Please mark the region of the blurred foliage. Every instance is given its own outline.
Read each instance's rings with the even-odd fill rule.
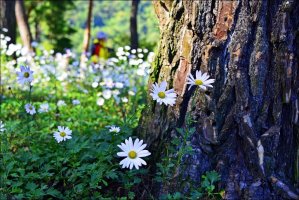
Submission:
[[[48,50],[53,49],[57,52],[61,52],[66,49],[74,47],[75,52],[80,53],[82,48],[82,38],[84,34],[84,30],[86,23],[88,8],[88,1],[73,1],[57,0],[55,1],[39,0],[25,2],[26,11],[29,18],[29,23],[34,40],[42,44]],[[102,0],[95,0],[93,5],[91,37],[92,42],[98,31],[104,31],[108,36],[108,47],[115,49],[120,46],[124,46],[130,43],[130,19],[131,1],[116,0],[112,1]],[[150,1],[140,1],[138,13],[138,23],[139,43],[141,48],[146,48],[153,52],[159,37],[159,31],[157,18],[156,18],[152,4]]]
[[[117,1],[105,1],[102,0],[98,1],[94,1],[92,25],[92,40],[96,35],[98,31],[104,31],[108,36],[108,46],[115,49],[120,46],[124,46],[130,44],[130,17],[131,1],[115,0]],[[159,38],[159,30],[157,17],[155,16],[154,9],[152,5],[151,1],[140,1],[138,13],[138,27],[139,39],[140,47],[150,49],[148,50],[153,51]],[[87,3],[80,1],[75,1],[74,3],[77,9],[71,10],[67,13],[67,17],[69,18],[71,23],[77,31],[72,37],[72,42],[74,46],[74,50],[77,52],[81,52],[82,46],[82,38],[86,21],[88,5]]]
[[[24,1],[27,14],[29,18],[29,22],[32,34],[34,39],[38,42],[42,42],[47,50],[53,49],[56,51],[62,52],[66,48],[72,48],[71,34],[75,33],[75,27],[72,27],[68,20],[66,16],[66,11],[75,9],[75,5],[73,1],[52,1],[38,0],[36,1]]]

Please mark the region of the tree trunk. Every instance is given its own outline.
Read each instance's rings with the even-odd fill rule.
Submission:
[[[89,0],[89,4],[88,13],[86,24],[84,35],[83,46],[83,53],[84,53],[88,52],[88,50],[91,32],[91,20],[92,14],[93,0]]]
[[[35,32],[34,36],[35,34],[35,40],[36,42],[40,42],[41,40],[41,31],[39,22],[36,20],[35,22],[34,20]]]
[[[0,28],[4,28],[8,29],[8,32],[5,34],[11,38],[11,41],[8,43],[15,43],[16,41],[16,22],[15,9],[14,11],[15,5],[15,0],[1,0],[0,3]]]
[[[183,0],[169,1],[152,1],[160,23],[161,39],[148,86],[155,82],[167,81],[170,88],[174,88],[178,95],[176,105],[172,107],[161,106],[153,102],[149,96],[150,108],[144,111],[137,131],[148,143],[153,154],[151,163],[158,161],[165,153],[165,148],[172,138],[179,136],[174,128],[185,126],[186,113],[191,113],[196,130],[190,142],[195,154],[184,156],[182,165],[187,168],[179,170],[180,174],[189,179],[198,185],[204,172],[212,170],[217,170],[221,176],[221,183],[219,187],[225,189],[225,199],[299,199],[298,189],[299,133],[299,101],[298,97],[299,79],[298,61],[299,55],[299,20],[298,16],[299,5],[296,1],[280,0],[257,1],[253,0],[231,1],[212,0],[212,1]],[[193,87],[190,91],[186,90],[186,76],[190,73],[194,74],[195,70],[207,71],[215,80],[214,87],[204,94],[195,95]],[[162,193],[173,192],[169,185],[174,186],[174,191],[181,191],[182,186],[174,183],[164,183],[162,188],[157,189],[157,195]],[[192,99],[196,102],[195,106],[191,106]],[[154,163],[150,168],[154,172]]]
[[[28,50],[33,51],[32,44],[31,46],[32,40],[32,36],[30,30],[30,28],[28,22],[28,18],[26,15],[25,9],[24,2],[23,0],[16,0],[15,9],[17,22],[21,37],[22,41],[24,46],[28,48]]]
[[[133,49],[137,49],[138,47],[138,35],[137,24],[137,20],[138,8],[139,0],[132,0],[131,13],[130,20],[130,24],[131,40],[131,48]]]
[[[89,0],[88,14],[86,24],[84,35],[83,44],[83,51],[81,55],[80,63],[81,68],[83,67],[83,63],[85,63],[86,55],[86,54],[88,51],[90,38],[91,32],[91,22],[92,12],[93,4],[93,0]]]

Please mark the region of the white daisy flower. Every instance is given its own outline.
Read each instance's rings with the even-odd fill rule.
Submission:
[[[115,87],[120,89],[124,87],[124,84],[120,82],[116,82],[115,85]]]
[[[100,97],[99,99],[98,97],[97,104],[99,106],[103,106],[105,101],[104,99]]]
[[[121,99],[123,103],[127,103],[128,102],[128,98],[126,97],[125,97],[121,98]]]
[[[148,55],[147,59],[149,63],[152,63],[153,62],[155,58],[155,54],[152,52],[151,51]]]
[[[20,66],[20,72],[17,72],[17,77],[18,75],[17,79],[19,79],[16,81],[20,82],[18,83],[22,85],[26,83],[31,83],[33,80],[33,71],[31,71],[29,66]]]
[[[64,100],[59,100],[57,103],[58,108],[59,107],[64,106],[66,106],[66,104]]]
[[[97,88],[99,84],[97,83],[99,82],[93,82],[92,85],[93,88]]]
[[[136,93],[133,91],[129,91],[128,94],[132,96],[134,96]]]
[[[119,52],[123,52],[124,50],[124,48],[123,47],[119,47],[117,51]]]
[[[28,114],[33,115],[36,113],[35,107],[31,104],[29,103],[25,105],[25,109]]]
[[[125,50],[130,50],[132,48],[129,46],[125,46],[125,48],[124,46]]]
[[[197,70],[196,73],[196,77],[194,78],[192,74],[189,74],[188,78],[187,76],[187,84],[191,84],[190,85],[188,89],[189,91],[191,87],[195,85],[195,86],[199,86],[201,89],[206,90],[208,86],[209,87],[214,87],[210,84],[214,83],[215,79],[209,79],[210,76],[206,73],[203,73],[199,70]]]
[[[110,127],[109,132],[119,133],[120,131],[120,127],[114,126],[115,125],[111,126]]]
[[[140,166],[145,165],[146,165],[146,162],[142,159],[140,158],[150,156],[151,154],[148,150],[144,150],[146,146],[146,144],[143,144],[143,140],[139,140],[138,137],[133,144],[133,142],[131,136],[128,141],[126,138],[125,143],[120,143],[122,144],[117,146],[123,151],[116,154],[120,157],[126,157],[120,163],[121,166],[122,164],[122,168],[128,168],[132,169],[134,165],[136,169],[139,169]]]
[[[152,86],[152,90],[151,88],[152,93],[149,94],[152,96],[153,100],[156,100],[160,105],[163,103],[166,105],[174,106],[176,99],[176,94],[174,91],[174,89],[171,89],[166,91],[167,83],[166,81],[163,81],[159,86],[158,83],[154,83]]]
[[[71,134],[72,136],[72,132],[68,127],[58,126],[58,131],[56,132],[54,132],[54,137],[59,144],[62,141],[67,141],[65,140],[70,139],[72,138]]]
[[[80,101],[76,99],[72,101],[73,105],[80,105]]]
[[[42,105],[41,103],[39,110],[38,109],[39,113],[47,113],[49,110],[49,104],[47,103],[43,103]]]
[[[104,90],[103,93],[103,97],[106,99],[110,99],[112,95],[112,91],[110,90]]]
[[[104,80],[104,86],[105,84],[107,88],[113,88],[114,87],[114,83],[112,78],[107,78],[105,79]]]
[[[5,125],[1,120],[0,123],[0,132],[4,132],[6,129],[5,130]]]

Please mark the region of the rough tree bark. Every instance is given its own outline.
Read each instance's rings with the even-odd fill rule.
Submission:
[[[22,0],[16,0],[15,7],[16,18],[22,41],[24,46],[28,48],[28,50],[33,51],[32,44],[31,46],[32,40],[32,36],[28,22],[28,18],[26,15],[24,1]]]
[[[138,47],[138,37],[137,22],[137,18],[138,8],[139,0],[132,0],[131,10],[130,23],[131,40],[131,48],[133,49],[137,49]]]
[[[204,1],[191,0],[187,1],[178,0],[172,1],[152,1],[160,23],[161,39],[151,75],[149,86],[154,82],[165,80],[174,88],[178,95],[177,104],[173,107],[161,106],[152,102],[149,109],[145,110],[137,132],[148,142],[153,153],[153,163],[163,155],[163,151],[170,139],[178,135],[174,128],[183,126],[187,112],[191,112],[195,123],[196,131],[190,142],[194,150],[195,155],[186,155],[183,160],[183,164],[187,167],[179,172],[199,184],[203,172],[216,169],[220,174],[222,179],[219,187],[225,189],[225,199],[299,199],[298,193],[299,129],[299,101],[298,97],[299,89],[299,72],[298,68],[299,50],[299,17],[299,4],[290,0],[262,0],[222,1],[218,0]],[[186,75],[199,69],[210,74],[215,80],[214,87],[205,94],[194,96],[194,89],[186,90]],[[165,192],[172,192],[168,184],[164,184],[162,188],[157,188],[156,195]],[[196,106],[191,107],[191,101],[195,97]],[[182,185],[169,184],[178,190]],[[152,164],[151,169],[156,165]]]
[[[10,44],[11,43],[15,43],[16,41],[16,25],[15,6],[15,0],[1,0],[0,3],[0,28],[7,28],[8,30],[7,34],[5,34],[11,38]]]

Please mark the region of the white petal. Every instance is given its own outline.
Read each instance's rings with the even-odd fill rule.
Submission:
[[[118,146],[123,150],[123,151],[127,153],[129,150],[129,145],[127,145],[123,143],[120,143],[122,144]]]
[[[129,148],[132,149],[134,148],[132,139],[133,138],[129,137]]]
[[[148,144],[144,144],[141,146],[137,149],[136,148],[136,152],[138,152],[144,149],[147,145]]]
[[[125,159],[121,160],[120,165],[126,164],[125,163],[128,158],[123,158]]]
[[[133,146],[134,149],[136,149],[140,146],[137,146],[139,142],[139,141],[138,137],[137,139],[135,139]]]
[[[151,155],[151,153],[147,150],[143,150],[138,153],[138,157],[145,157]]]
[[[197,70],[196,71],[196,79],[199,79],[201,76],[201,71]]]
[[[66,139],[71,139],[73,137],[66,135],[68,136],[65,136]]]
[[[206,90],[206,87],[202,85],[198,86],[204,90]]]
[[[187,81],[188,80],[192,82],[196,81],[195,80],[193,75],[192,74],[188,74],[190,75],[187,77]]]
[[[133,163],[132,161],[130,164],[130,168],[129,166],[130,170],[132,169],[134,164]]]
[[[120,157],[127,157],[129,155],[127,153],[123,152],[119,152],[116,154]]]
[[[63,132],[63,127],[59,126],[58,126],[58,130],[62,132]]]
[[[160,89],[163,91],[165,91],[167,86],[167,82],[165,81],[163,81],[160,85]]]
[[[215,82],[215,79],[210,79],[208,80],[207,80],[203,83],[206,84],[210,84]]]
[[[142,159],[141,158],[137,158],[138,162],[144,165],[147,165],[147,163]]]
[[[138,162],[137,163],[135,159],[134,161],[134,165],[137,170],[139,169]]]

